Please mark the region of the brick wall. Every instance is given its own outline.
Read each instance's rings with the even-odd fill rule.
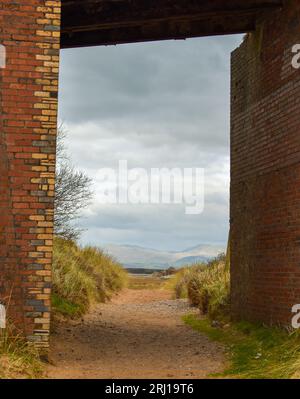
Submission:
[[[55,143],[57,120],[57,103],[60,15],[60,0],[20,0],[16,2],[9,0],[0,0],[0,43],[6,47],[7,57],[7,65],[5,69],[0,69],[0,256],[0,300],[8,306],[8,314],[18,328],[25,332],[28,339],[35,342],[40,347],[47,348],[49,335],[51,274],[54,183],[55,153]]]
[[[232,177],[231,196],[232,262],[232,304],[235,317],[266,321],[272,323],[290,324],[292,305],[300,303],[300,71],[292,68],[291,63],[293,55],[291,49],[293,45],[300,42],[300,2],[297,0],[285,1],[284,9],[261,16],[255,33],[248,35],[242,46],[232,54],[232,112],[231,159]]]

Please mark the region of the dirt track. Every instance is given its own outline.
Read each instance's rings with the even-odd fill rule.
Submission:
[[[127,378],[131,379],[140,378],[207,378],[210,373],[221,371],[224,367],[224,357],[222,348],[185,325],[181,320],[181,316],[192,311],[184,300],[171,300],[169,292],[160,290],[127,290],[123,292],[110,303],[98,305],[80,322],[69,324],[60,324],[52,338],[52,351],[51,358],[54,364],[48,367],[47,374],[49,378],[81,378],[110,378],[114,379]]]

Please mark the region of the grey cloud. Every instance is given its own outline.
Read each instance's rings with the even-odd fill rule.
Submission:
[[[84,235],[84,241],[94,244],[101,243],[104,245],[112,242],[116,242],[116,235],[118,238],[118,242],[123,244],[130,243],[166,250],[180,250],[186,247],[203,243],[225,243],[228,232],[228,211],[226,206],[208,206],[204,214],[197,216],[186,216],[183,208],[174,205],[168,206],[128,206],[115,207],[111,206],[93,208],[95,213],[86,218],[84,226],[87,230]]]
[[[68,144],[74,164],[95,179],[95,191],[100,188],[96,178],[98,168],[117,167],[119,159],[127,159],[130,167],[205,167],[208,182],[205,213],[198,217],[187,217],[180,207],[138,207],[126,206],[104,207],[97,204],[97,195],[83,222],[86,231],[82,240],[96,244],[107,243],[125,243],[149,246],[165,249],[180,249],[200,243],[226,243],[228,228],[229,118],[230,52],[241,42],[241,36],[233,36],[175,41],[62,51],[59,115],[69,132]]]
[[[222,92],[228,94],[228,79],[224,79],[224,75],[229,73],[229,50],[233,47],[232,43],[239,40],[223,38],[223,46],[219,46],[214,38],[206,39],[189,40],[184,42],[169,42],[138,44],[103,48],[95,48],[65,51],[62,55],[60,99],[65,104],[60,113],[61,119],[80,123],[93,120],[102,122],[108,121],[112,118],[124,121],[132,118],[136,121],[146,122],[151,121],[185,123],[192,124],[208,116],[211,110],[212,101],[216,109],[224,106],[226,101]]]

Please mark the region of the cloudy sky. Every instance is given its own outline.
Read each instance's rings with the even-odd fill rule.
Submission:
[[[62,51],[60,90],[60,119],[68,132],[67,144],[74,165],[88,174],[94,181],[93,189],[95,193],[94,201],[84,213],[84,218],[81,222],[86,230],[81,242],[104,246],[109,243],[137,245],[164,250],[179,250],[199,244],[225,244],[227,240],[229,212],[229,111],[230,53],[241,41],[241,35],[232,36],[192,39],[184,41],[171,41],[125,45],[113,47],[97,47]],[[205,169],[205,208],[201,215],[186,215],[184,205],[117,205],[101,204],[99,200],[103,186],[99,173],[100,168],[117,168],[119,160],[128,160],[128,168],[179,168],[196,167]]]

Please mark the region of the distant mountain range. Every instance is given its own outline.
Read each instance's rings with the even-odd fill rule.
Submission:
[[[103,247],[104,251],[115,258],[127,268],[138,268],[161,269],[165,269],[169,267],[180,267],[186,264],[191,264],[197,262],[202,262],[206,261],[220,253],[225,251],[225,247],[214,245],[200,245],[181,251],[162,251],[138,246],[109,244]]]

